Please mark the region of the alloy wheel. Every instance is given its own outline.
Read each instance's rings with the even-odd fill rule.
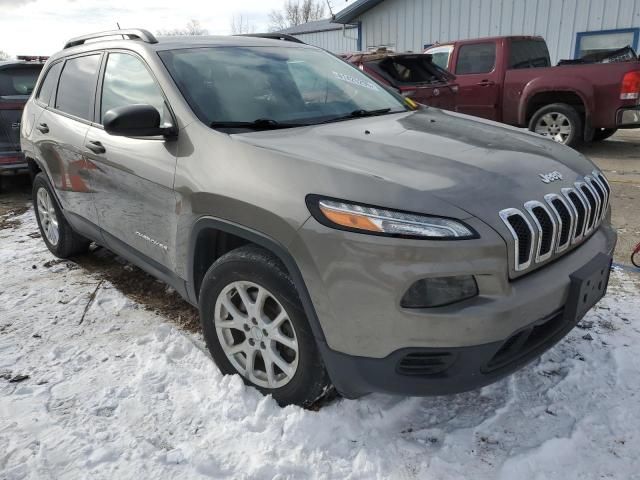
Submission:
[[[535,128],[535,132],[539,134],[550,138],[559,143],[566,144],[572,133],[572,126],[568,117],[561,113],[557,112],[549,112],[541,117],[536,124]]]
[[[270,291],[260,285],[246,281],[236,281],[228,285],[221,291],[216,300],[214,315],[214,322],[219,342],[228,360],[239,373],[255,385],[265,388],[274,389],[282,387],[290,382],[297,370],[299,357],[299,346],[295,330],[286,310]]]
[[[37,208],[42,230],[46,238],[52,246],[57,246],[60,236],[58,219],[53,202],[48,192],[44,187],[37,190]]]

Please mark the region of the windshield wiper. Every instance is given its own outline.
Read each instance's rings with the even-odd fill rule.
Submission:
[[[383,109],[372,110],[368,110],[360,109],[352,111],[348,114],[336,117],[320,122],[318,123],[329,123],[352,119],[357,118],[369,117],[381,115],[391,112],[391,108],[381,108]]]
[[[309,125],[302,123],[282,123],[272,119],[257,119],[253,121],[217,121],[211,122],[209,126],[212,128],[232,128],[258,130],[269,130],[289,128],[299,127]]]

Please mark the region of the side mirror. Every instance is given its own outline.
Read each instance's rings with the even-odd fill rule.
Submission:
[[[103,119],[103,124],[105,131],[111,135],[137,137],[157,136],[161,135],[166,136],[175,136],[175,128],[172,126],[168,127],[160,125],[160,114],[156,108],[150,105],[144,104],[135,104],[115,108],[106,112]]]

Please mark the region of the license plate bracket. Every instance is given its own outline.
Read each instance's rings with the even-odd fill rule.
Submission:
[[[601,253],[584,266],[570,275],[571,284],[568,299],[565,308],[565,318],[570,321],[576,323],[582,319],[590,309],[594,306],[605,296],[608,285],[612,260],[612,256]]]

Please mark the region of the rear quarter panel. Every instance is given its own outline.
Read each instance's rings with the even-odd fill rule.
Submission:
[[[526,126],[528,104],[535,94],[546,92],[573,92],[579,95],[585,105],[587,117],[595,128],[615,128],[615,116],[618,109],[627,106],[632,106],[636,104],[635,100],[628,101],[620,100],[620,89],[624,74],[633,70],[640,70],[640,62],[627,62],[629,63],[605,64],[573,65],[544,68],[513,70],[508,70],[505,75],[503,95],[503,121],[511,125]]]

